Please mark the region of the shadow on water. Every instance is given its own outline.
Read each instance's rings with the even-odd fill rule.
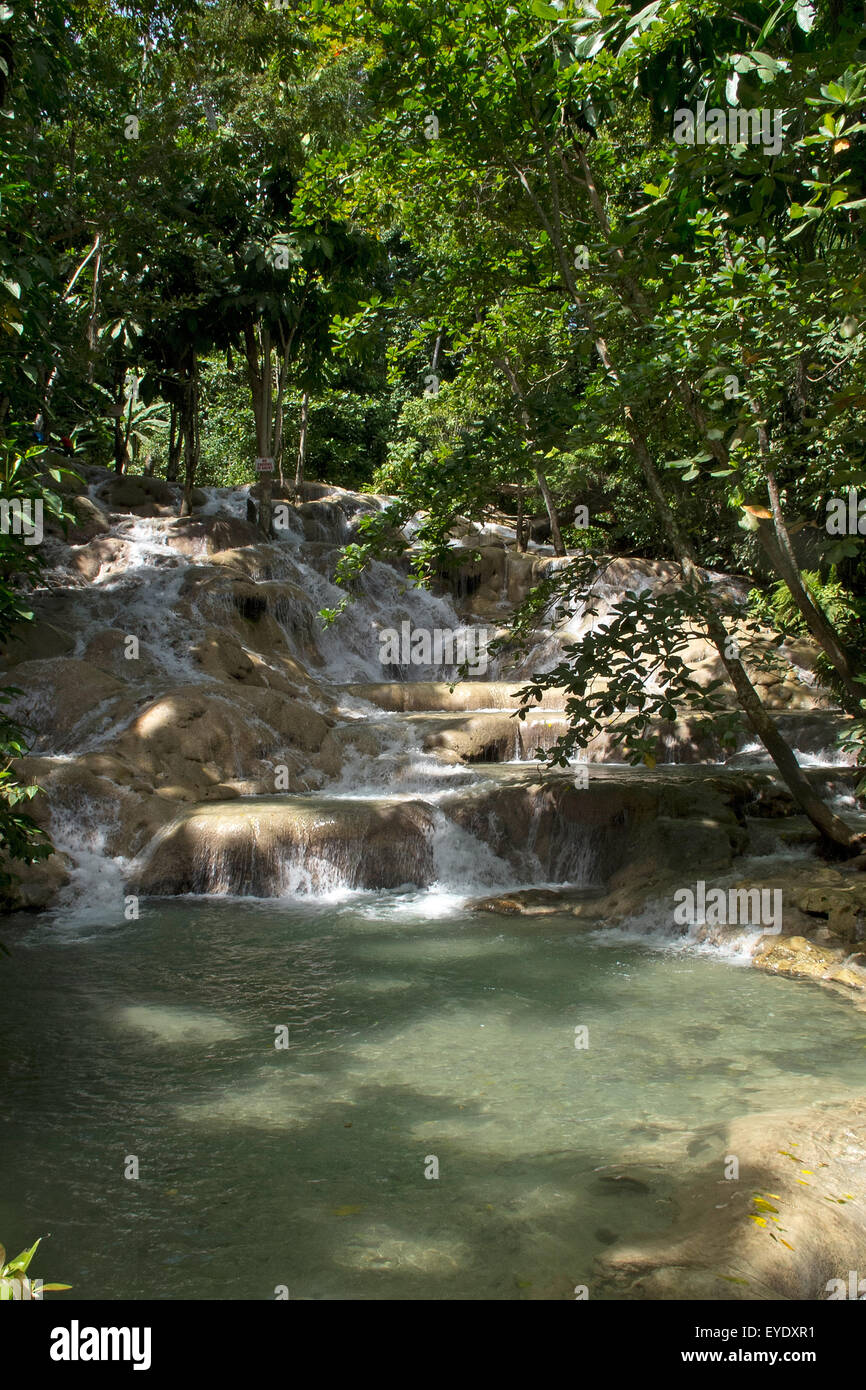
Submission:
[[[9,1249],[50,1231],[42,1264],[84,1298],[270,1298],[284,1285],[292,1298],[571,1298],[576,1284],[593,1287],[593,1259],[611,1243],[662,1232],[673,1220],[678,1185],[721,1164],[726,1120],[747,1110],[802,1103],[807,1077],[817,1095],[855,1088],[862,1022],[827,995],[707,960],[667,956],[638,947],[598,948],[576,933],[485,917],[424,921],[360,904],[338,907],[186,902],[148,905],[138,922],[64,941],[14,927],[0,975],[0,1008],[15,1024],[0,1062],[3,1098],[0,1143],[7,1160],[0,1210],[0,1235]],[[589,1049],[574,1048],[575,1026],[589,1027]],[[273,1047],[278,1025],[289,1025],[289,1048]],[[140,1162],[137,1181],[123,1178],[130,1154]],[[424,1177],[434,1155],[440,1177]],[[838,1057],[851,1053],[850,1078]]]

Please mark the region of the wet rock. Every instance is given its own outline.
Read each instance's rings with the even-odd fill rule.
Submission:
[[[452,686],[449,682],[415,681],[408,682],[354,683],[339,688],[358,699],[366,700],[382,709],[393,711],[457,711],[493,709],[515,710],[520,703],[516,693],[521,682],[487,681],[466,680]],[[545,692],[544,707],[548,710],[562,710],[565,703],[565,691],[550,690]]]
[[[171,507],[175,500],[175,495],[170,485],[162,479],[147,475],[122,475],[111,479],[100,486],[97,490],[97,497],[113,511],[133,511],[141,514],[149,510],[158,515],[157,507]]]
[[[801,936],[765,938],[756,951],[752,960],[755,966],[773,973],[794,977],[821,980],[827,978],[829,970],[843,959],[844,952],[819,946]]]
[[[38,661],[68,655],[74,650],[76,644],[73,634],[46,621],[38,621],[30,625],[19,627],[10,639],[3,651],[2,663],[5,669],[25,662]]]
[[[56,853],[45,859],[30,865],[17,861],[10,861],[7,855],[0,856],[0,871],[11,876],[12,881],[0,890],[0,909],[4,912],[27,911],[39,911],[51,906],[56,900],[59,893],[70,881],[67,862],[64,856]]]
[[[251,546],[261,541],[261,534],[245,520],[231,516],[207,515],[178,518],[167,527],[166,538],[171,548],[180,554],[192,557]]]
[[[110,521],[105,511],[94,503],[88,496],[82,495],[73,498],[69,507],[73,514],[74,520],[66,532],[65,539],[71,545],[83,544],[97,536],[107,534],[110,529]]]
[[[73,547],[69,552],[66,562],[71,570],[83,580],[91,582],[124,572],[129,567],[133,552],[130,544],[114,534],[98,536],[79,547]]]
[[[137,891],[145,894],[222,893],[274,896],[291,888],[300,892],[327,888],[334,880],[358,888],[392,888],[430,883],[433,872],[430,812],[422,803],[330,802],[259,800],[200,805],[174,822],[156,843],[137,874]]]
[[[733,1122],[718,1149],[719,1162],[676,1194],[677,1215],[673,1227],[662,1235],[614,1247],[596,1257],[596,1278],[607,1297],[694,1300],[827,1300],[832,1279],[847,1281],[848,1271],[861,1265],[864,1239],[863,1204],[866,1199],[866,1169],[859,1149],[852,1155],[851,1138],[862,1136],[866,1127],[866,1099],[827,1103],[795,1113],[752,1115]],[[739,1182],[725,1181],[721,1171],[721,1155],[734,1153],[739,1159]],[[755,1193],[762,1194],[770,1209],[755,1206]],[[760,1215],[763,1225],[749,1218]]]
[[[34,751],[41,751],[49,740],[53,751],[65,751],[73,742],[80,743],[90,731],[99,729],[107,718],[133,703],[125,682],[85,661],[66,655],[20,663],[15,668],[15,683],[27,692],[24,697],[17,697],[10,708],[17,710],[37,737],[30,743]]]

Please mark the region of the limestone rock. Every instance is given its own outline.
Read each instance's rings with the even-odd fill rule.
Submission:
[[[866,1099],[824,1104],[795,1113],[752,1115],[732,1122],[722,1142],[716,1141],[718,1160],[676,1194],[678,1213],[673,1227],[662,1235],[605,1250],[596,1260],[597,1288],[607,1297],[623,1299],[734,1300],[827,1300],[836,1280],[848,1281],[848,1271],[862,1265],[864,1233],[862,1211],[866,1193],[866,1172],[861,1149],[850,1142],[866,1130]],[[739,1157],[739,1181],[727,1181],[722,1174],[722,1158],[727,1153]],[[763,1194],[767,1207],[755,1205],[754,1194]],[[838,1194],[851,1194],[852,1199],[839,1204]],[[811,1174],[801,1181],[803,1168]]]
[[[765,937],[752,959],[756,966],[776,974],[820,980],[826,978],[830,969],[842,960],[844,952],[821,947],[801,936]]]
[[[406,884],[421,885],[430,882],[433,870],[429,810],[419,803],[334,802],[324,805],[298,800],[238,801],[200,805],[174,822],[156,843],[139,870],[136,885],[140,893],[161,894],[231,892],[271,897],[290,888],[301,891],[327,887],[335,874],[351,886],[361,888],[396,888]]]

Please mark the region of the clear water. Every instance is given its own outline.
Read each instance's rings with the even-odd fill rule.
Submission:
[[[862,1015],[824,992],[709,959],[632,945],[596,944],[564,920],[432,915],[421,900],[377,897],[336,905],[187,900],[147,905],[138,922],[77,932],[29,925],[3,929],[14,955],[0,964],[3,1028],[0,1235],[10,1250],[49,1232],[37,1273],[73,1284],[77,1298],[271,1298],[282,1284],[293,1299],[474,1299],[569,1298],[581,1282],[604,1299],[592,1262],[613,1240],[660,1232],[672,1221],[677,1186],[701,1171],[722,1171],[726,1120],[748,1111],[787,1108],[861,1089],[865,1030]],[[275,1026],[289,1026],[289,1049],[275,1050]],[[138,1157],[140,1178],[123,1178],[127,1155]],[[589,1049],[575,1049],[575,1026],[589,1028]],[[439,1179],[424,1178],[430,1154],[439,1158]]]

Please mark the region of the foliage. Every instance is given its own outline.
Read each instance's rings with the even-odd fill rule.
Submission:
[[[14,762],[27,752],[26,735],[19,723],[0,710],[0,854],[0,894],[9,888],[15,878],[9,866],[13,860],[30,864],[47,857],[53,850],[45,831],[23,809],[24,804],[38,793],[38,786],[21,781],[14,771]],[[10,430],[8,437],[0,440],[0,495],[7,503],[23,505],[26,513],[35,519],[39,507],[42,527],[51,520],[61,524],[68,518],[62,496],[51,485],[61,483],[68,470],[45,464],[45,450],[38,447],[18,447],[14,441],[15,430]],[[26,528],[10,526],[0,530],[0,646],[6,647],[14,639],[20,626],[32,620],[33,614],[27,602],[27,588],[37,582],[43,564],[36,545],[30,544]],[[22,692],[13,686],[0,687],[0,705],[5,705]]]
[[[722,679],[702,683],[695,680],[685,654],[696,639],[706,638],[704,605],[700,596],[685,586],[672,592],[627,592],[595,630],[590,630],[580,642],[563,644],[563,660],[549,672],[536,676],[520,690],[521,706],[517,717],[524,719],[533,702],[540,702],[546,689],[565,688],[569,728],[544,758],[554,765],[567,766],[576,749],[585,749],[595,735],[606,729],[614,743],[622,744],[629,763],[654,766],[657,740],[652,730],[657,720],[674,721],[686,713],[704,713],[724,743],[732,743],[739,720],[722,693]],[[584,565],[585,594],[590,594],[588,580],[604,575],[604,562],[596,568]],[[596,615],[590,600],[583,611],[587,617]],[[572,583],[572,602],[578,594]]]
[[[42,1238],[40,1236],[31,1247],[7,1262],[4,1248],[0,1244],[0,1301],[29,1300],[40,1297],[45,1292],[65,1291],[73,1287],[66,1284],[52,1283],[48,1284],[40,1283],[37,1291],[28,1273],[29,1267]]]

